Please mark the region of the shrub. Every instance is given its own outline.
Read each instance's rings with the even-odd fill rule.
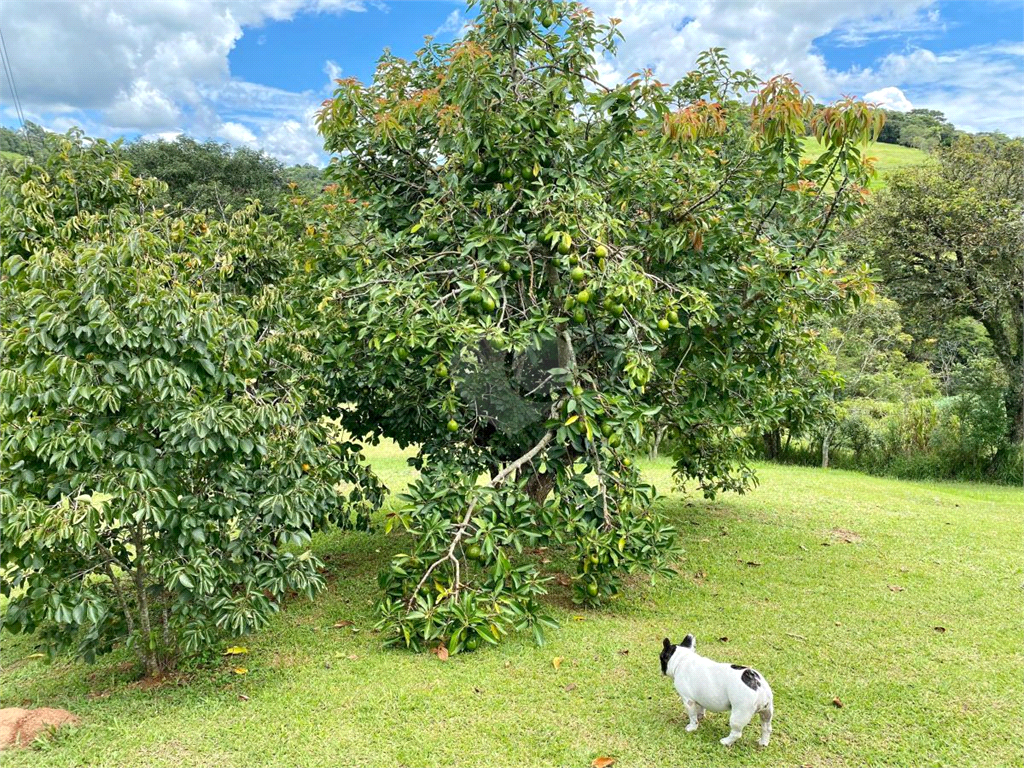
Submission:
[[[310,596],[324,586],[319,563],[306,547],[313,531],[380,497],[349,446],[326,441],[323,426],[305,417],[302,390],[293,385],[291,370],[267,354],[276,331],[249,318],[244,292],[215,290],[231,282],[233,269],[225,254],[253,264],[273,250],[276,233],[252,211],[212,227],[201,215],[170,218],[148,207],[155,185],[132,177],[111,146],[101,141],[85,144],[75,135],[55,140],[44,162],[0,178],[0,225],[2,232],[3,363],[0,372],[0,417],[5,425],[0,463],[2,593],[10,598],[2,626],[13,632],[39,631],[51,654],[69,648],[89,660],[125,639],[149,674],[173,662],[178,653],[199,653],[224,636],[260,629],[291,591]],[[355,483],[356,491],[347,499],[338,492],[340,481]]]

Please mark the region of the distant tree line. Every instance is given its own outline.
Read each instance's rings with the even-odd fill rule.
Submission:
[[[185,135],[172,141],[138,140],[121,145],[121,154],[136,175],[160,180],[168,185],[161,202],[195,211],[207,210],[222,216],[242,208],[252,199],[260,199],[265,210],[274,210],[281,195],[290,188],[299,194],[312,195],[321,191],[323,170],[311,165],[287,166],[263,151],[211,141],[199,141]],[[19,131],[0,126],[0,151],[28,157],[41,155],[50,144],[44,141],[47,131],[35,123],[28,123]]]

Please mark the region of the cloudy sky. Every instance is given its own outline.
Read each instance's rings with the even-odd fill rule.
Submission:
[[[429,33],[444,41],[455,37],[465,21],[465,2],[380,0],[2,0],[0,26],[14,82],[25,117],[58,132],[77,124],[94,136],[171,137],[181,133],[264,149],[287,163],[323,163],[325,159],[311,116],[339,75],[369,80],[380,51],[388,45],[396,55],[409,56]],[[625,41],[616,60],[601,63],[602,74],[609,83],[641,67],[652,67],[664,81],[684,75],[699,52],[713,46],[725,47],[734,63],[764,75],[791,72],[820,102],[851,93],[899,110],[920,107],[942,110],[958,128],[1024,134],[1024,4],[1020,1],[933,2],[926,0],[594,0],[587,4],[600,16],[621,18]],[[11,127],[19,124],[7,78],[0,76],[0,122]]]

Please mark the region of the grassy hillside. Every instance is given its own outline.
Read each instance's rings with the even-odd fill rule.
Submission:
[[[879,173],[870,185],[873,189],[884,186],[886,174],[902,168],[927,164],[931,161],[930,156],[924,151],[900,145],[876,142],[869,145],[864,151],[865,156],[876,158],[876,167]],[[824,150],[823,145],[814,137],[805,137],[804,155],[811,159],[818,157]]]
[[[17,153],[13,152],[0,150],[0,160],[10,162],[21,159],[23,156]]]
[[[1019,765],[1024,713],[1024,662],[1020,642],[1024,494],[1020,490],[978,485],[900,482],[837,471],[763,465],[760,488],[742,497],[728,495],[715,502],[674,492],[660,501],[685,546],[676,577],[651,584],[638,578],[624,597],[601,611],[580,611],[555,580],[545,601],[563,624],[540,649],[522,634],[504,644],[441,662],[434,655],[381,650],[381,638],[372,631],[377,571],[410,539],[379,534],[321,534],[313,544],[328,568],[328,589],[316,602],[292,601],[267,630],[244,640],[246,674],[233,674],[237,656],[155,687],[134,682],[131,657],[121,650],[94,667],[64,660],[48,667],[35,657],[32,638],[3,638],[0,695],[6,706],[63,706],[82,716],[82,724],[43,746],[4,754],[5,766],[133,764],[234,766],[289,765],[589,765],[598,755],[616,757],[616,768],[655,765]],[[728,730],[727,715],[713,713],[695,733],[684,733],[685,710],[657,664],[662,636],[680,639],[687,631],[696,634],[698,650],[716,659],[754,665],[772,682],[777,713],[772,744],[761,751],[753,727],[729,750],[717,742]],[[399,491],[411,476],[403,453],[390,445],[372,449],[373,466]],[[668,492],[671,464],[640,461],[648,478]],[[570,568],[563,552],[549,550],[550,570]]]

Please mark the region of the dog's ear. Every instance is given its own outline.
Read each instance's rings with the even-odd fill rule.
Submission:
[[[672,647],[672,643],[671,642],[668,638],[664,638],[663,643],[663,648],[667,650],[671,648]]]
[[[694,636],[691,634],[687,634],[681,643],[682,647],[693,649],[694,647]]]

